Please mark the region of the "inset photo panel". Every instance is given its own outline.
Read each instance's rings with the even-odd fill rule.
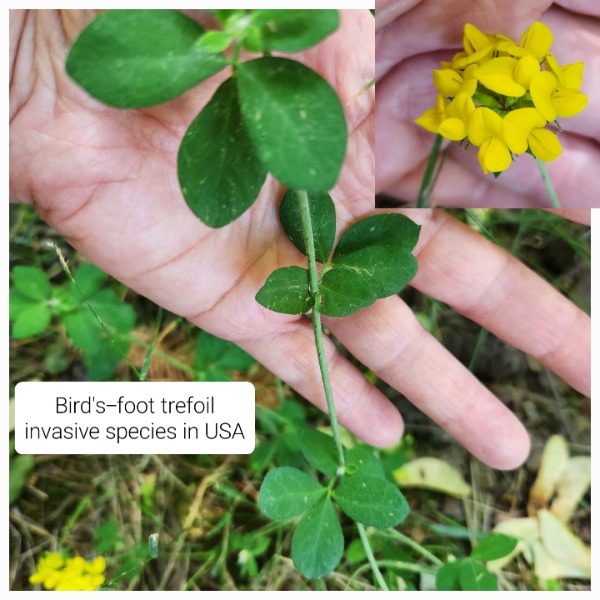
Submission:
[[[519,2],[485,3],[440,0],[424,1],[378,0],[376,18],[376,73],[377,95],[376,124],[377,205],[436,206],[471,208],[600,208],[600,199],[590,177],[600,160],[600,94],[600,43],[600,10],[596,4],[567,0],[553,3],[529,2],[525,11]]]

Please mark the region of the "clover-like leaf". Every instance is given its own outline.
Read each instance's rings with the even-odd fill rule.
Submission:
[[[460,566],[458,576],[461,589],[465,591],[497,591],[498,587],[498,581],[496,576],[489,571],[481,564],[471,559],[464,559]]]
[[[395,485],[386,479],[375,476],[365,475],[361,473],[353,476],[344,476],[340,485],[334,491],[333,495],[342,510],[354,520],[365,525],[369,525],[379,528],[394,527],[404,520],[410,510],[405,497]]]
[[[265,180],[267,172],[257,155],[253,144],[246,132],[240,111],[236,85],[232,79],[228,79],[220,87],[208,103],[194,120],[184,135],[178,154],[178,175],[183,195],[190,209],[206,224],[212,227],[220,227],[228,224],[242,214],[255,201]]]
[[[377,296],[363,275],[353,269],[335,268],[326,272],[323,276],[320,287],[322,297],[321,312],[326,315],[334,317],[344,317],[372,304],[377,300]]]
[[[385,471],[381,460],[376,456],[372,447],[364,445],[360,445],[348,450],[346,456],[347,470],[349,469],[353,471],[355,475],[368,475],[374,477],[378,477],[385,478]]]
[[[304,513],[326,494],[326,490],[315,480],[305,473],[295,468],[289,467],[279,467],[268,472],[261,485],[259,496],[259,507],[264,515],[274,520],[285,520],[295,517]]]
[[[170,10],[129,10],[109,10],[97,16],[82,32],[72,47],[67,60],[66,67],[68,74],[91,95],[109,105],[122,108],[141,108],[163,103],[176,97],[224,68],[229,63],[222,54],[205,53],[195,45],[205,30],[195,21],[176,11]]]
[[[16,339],[21,339],[37,335],[45,331],[49,325],[51,320],[51,312],[47,305],[43,303],[32,303],[23,308],[18,314],[12,326],[12,337]]]
[[[332,260],[334,267],[343,267],[351,269],[362,277],[379,299],[398,293],[415,276],[417,269],[417,262],[411,252],[417,242],[420,227],[403,215],[393,213],[376,215],[365,218],[351,226],[342,237],[335,250]]]
[[[322,263],[327,262],[332,249],[335,238],[336,226],[336,213],[334,204],[328,193],[307,193],[308,202],[313,234],[316,260]],[[302,219],[297,196],[299,192],[291,189],[285,193],[280,206],[279,217],[286,234],[290,240],[299,251],[306,255],[306,251]]]
[[[298,439],[301,451],[308,462],[316,469],[324,474],[332,476],[336,474],[338,467],[338,455],[336,445],[334,439],[330,436],[311,428],[305,428],[300,434]]]
[[[271,273],[263,286],[256,295],[256,300],[262,305],[272,311],[288,314],[304,314],[311,309],[311,297],[309,287],[308,271],[300,267],[293,266],[277,269]]]
[[[334,508],[329,498],[323,498],[312,507],[301,520],[297,527],[292,539],[292,558],[295,566],[303,575],[309,578],[320,578],[330,573],[337,565],[342,557],[344,545],[343,533]]]
[[[36,301],[40,301],[48,298],[51,291],[51,287],[47,275],[39,268],[28,266],[17,266],[12,269],[13,285],[19,292],[31,300]]]
[[[347,135],[345,119],[341,104],[333,88],[319,75],[309,68],[293,60],[276,57],[265,57],[239,64],[237,77],[241,109],[248,132],[264,165],[281,182],[289,187],[314,192],[326,192],[336,183],[345,154]]]
[[[252,21],[254,26],[259,26],[262,36],[262,47],[264,51],[300,52],[316,44],[336,30],[339,25],[339,18],[337,10],[330,9],[320,10],[294,9],[253,10]]]
[[[499,559],[509,555],[514,551],[517,546],[518,542],[516,538],[499,533],[492,532],[479,540],[478,544],[471,554],[471,558],[477,560],[485,562]]]

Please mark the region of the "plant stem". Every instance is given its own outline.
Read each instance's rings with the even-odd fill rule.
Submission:
[[[546,166],[545,162],[537,158],[535,159],[539,169],[544,183],[550,200],[553,208],[561,208],[560,202],[549,177]]]
[[[389,589],[383,577],[376,561],[367,536],[366,531],[363,524],[356,522],[361,540],[374,576],[382,590],[389,591]]]
[[[337,449],[339,466],[345,468],[345,459],[343,446],[341,440],[327,365],[324,345],[320,310],[321,298],[317,271],[313,229],[307,193],[306,191],[297,191],[297,197],[302,221],[306,252],[308,258],[310,291],[314,302],[311,316],[312,320],[314,336],[321,376],[333,435]]]
[[[409,537],[394,529],[382,530],[377,532],[380,537],[396,540],[410,547],[416,552],[434,564],[440,566],[444,564],[443,561],[434,555],[428,550],[413,540]]]
[[[433,186],[429,186],[432,180],[442,141],[442,136],[437,134],[432,149],[429,156],[426,168],[421,185],[417,202],[417,208],[423,208],[427,206],[428,200],[433,190]]]

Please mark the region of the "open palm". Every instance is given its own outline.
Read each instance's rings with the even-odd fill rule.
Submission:
[[[553,52],[561,65],[584,60],[585,66],[582,90],[589,98],[588,107],[578,116],[560,121],[565,130],[559,135],[564,153],[547,166],[563,207],[592,207],[599,203],[590,175],[600,159],[600,121],[597,116],[600,109],[598,70],[600,61],[600,11],[597,4],[578,0],[564,0],[553,3],[547,0],[493,2],[477,3],[477,11],[471,0],[380,0],[377,7],[377,97],[376,138],[377,190],[406,201],[415,201],[434,137],[412,122],[434,103],[437,93],[433,85],[431,71],[438,68],[441,60],[449,60],[461,46],[464,23],[471,22],[485,32],[504,34],[517,40],[533,21],[540,20],[547,24],[554,34]],[[477,153],[472,147],[465,152],[454,143],[430,202],[434,205],[465,207],[550,207],[545,189],[532,157],[523,155],[496,180],[490,175],[484,176],[477,160]]]

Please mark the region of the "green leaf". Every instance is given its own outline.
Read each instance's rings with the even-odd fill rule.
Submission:
[[[94,534],[96,539],[95,550],[96,554],[102,554],[112,552],[119,549],[119,547],[122,543],[119,537],[119,531],[118,524],[113,519],[109,519],[96,527]]]
[[[335,31],[339,24],[338,10],[276,9],[270,10],[253,10],[253,24],[260,27],[263,39],[263,50],[268,51],[278,50],[285,52],[298,52],[306,49],[316,44]]]
[[[217,53],[222,52],[228,48],[232,41],[230,34],[223,31],[213,30],[205,33],[197,40],[196,45],[202,51],[209,53]]]
[[[323,263],[327,262],[334,243],[336,230],[336,213],[334,204],[328,193],[307,193],[314,239],[315,253],[317,261]],[[282,225],[289,239],[299,251],[306,255],[303,225],[298,200],[298,192],[290,189],[282,199],[279,214]]]
[[[361,275],[379,299],[398,293],[414,276],[417,270],[417,262],[411,252],[417,242],[420,227],[403,215],[394,213],[377,215],[365,218],[351,226],[342,237],[334,253],[332,261],[334,267],[346,267]]]
[[[100,290],[107,277],[106,273],[93,264],[91,263],[82,263],[76,270],[73,275],[75,281],[79,290],[78,297],[81,298],[80,292],[84,297],[88,297]]]
[[[13,324],[12,331],[12,337],[15,339],[22,339],[37,335],[45,331],[50,324],[51,316],[50,309],[42,302],[37,304],[32,304],[27,308],[21,310]]]
[[[101,326],[92,314],[86,307],[82,307],[82,309],[69,315],[65,315],[63,322],[68,336],[76,347],[82,350],[93,353],[99,351],[101,340]]]
[[[316,504],[309,511],[302,519],[298,525],[292,539],[292,558],[295,566],[306,578],[320,578],[330,573],[337,565],[341,559],[343,553],[344,543],[343,533],[334,508],[329,498],[323,498]]]
[[[401,213],[386,213],[369,216],[359,221],[350,226],[341,238],[335,250],[334,259],[341,257],[374,245],[395,246],[403,249],[407,252],[411,252],[416,245],[421,227]]]
[[[264,515],[274,520],[285,520],[298,516],[306,511],[325,495],[326,491],[318,482],[305,473],[297,469],[289,467],[281,467],[269,470],[262,483],[259,495],[259,508]]]
[[[10,290],[9,295],[9,316],[10,320],[14,320],[24,311],[29,309],[33,306],[37,306],[40,302],[35,301],[16,290]]]
[[[344,317],[372,304],[378,299],[376,295],[360,272],[356,272],[352,270],[343,268],[337,269],[335,268],[326,272],[321,281],[320,288],[322,299],[321,313],[334,317]]]
[[[48,298],[50,294],[51,288],[48,278],[44,272],[36,267],[22,266],[15,266],[12,271],[14,287],[28,298],[38,301],[43,300]]]
[[[131,331],[135,325],[136,317],[135,311],[132,306],[121,301],[113,289],[107,288],[96,293],[89,299],[89,303],[96,312],[96,313],[109,330],[113,330],[118,333],[125,334]],[[81,307],[82,311],[90,310],[86,307]]]
[[[228,79],[220,87],[189,127],[184,136],[178,153],[178,176],[183,195],[192,212],[206,224],[212,227],[221,227],[233,221],[251,206],[257,197],[265,180],[267,171],[258,157],[253,144],[247,134],[240,111],[237,91],[234,80]]]
[[[386,479],[379,477],[361,474],[357,474],[353,476],[344,476],[340,485],[334,491],[333,495],[342,510],[354,520],[365,525],[369,525],[379,528],[394,527],[404,520],[410,510],[405,497],[396,486]]]
[[[104,103],[121,108],[141,108],[163,103],[176,97],[224,68],[229,63],[223,55],[202,52],[195,43],[205,30],[193,20],[174,10],[137,10],[110,10],[97,16],[80,35],[72,47],[66,63],[67,73],[90,94]]]
[[[496,533],[490,533],[481,539],[476,547],[471,554],[471,558],[477,560],[485,562],[495,560],[511,554],[517,546],[518,542],[516,538],[504,534]]]
[[[92,381],[103,381],[109,379],[114,373],[117,367],[127,354],[130,344],[129,340],[118,337],[110,339],[102,338],[97,351],[93,353],[86,351],[84,354],[84,363],[88,371],[87,376]]]
[[[459,580],[461,588],[466,591],[497,591],[498,587],[497,577],[479,563],[468,558],[463,560],[459,570]]]
[[[336,445],[334,439],[330,436],[316,430],[310,428],[306,428],[300,432],[298,440],[302,452],[308,462],[316,469],[324,474],[332,476],[337,473],[338,465],[338,455]]]
[[[348,467],[353,466],[356,475],[369,475],[369,476],[385,478],[385,474],[382,462],[375,454],[374,449],[369,446],[363,445],[354,447],[347,451],[346,456],[346,462]]]
[[[256,295],[256,300],[262,305],[272,311],[289,314],[303,314],[309,311],[311,307],[311,298],[308,280],[308,270],[293,266],[278,269],[272,272],[263,286]]]
[[[464,559],[459,559],[452,562],[447,563],[440,567],[436,574],[435,587],[437,591],[458,591],[462,590],[459,579],[459,573]]]
[[[345,154],[347,134],[345,119],[341,104],[334,90],[321,76],[302,64],[285,58],[267,57],[242,63],[239,67],[237,76],[241,109],[250,136],[264,165],[280,182],[289,187],[314,192],[325,192],[336,184]]]
[[[413,255],[396,246],[387,246],[378,245],[367,247],[347,255],[339,256],[333,260],[334,268],[338,269],[342,267],[349,269],[360,275],[376,296],[376,298],[383,298],[399,293],[416,274],[418,265]]]
[[[35,461],[33,455],[16,455],[10,459],[9,470],[9,504],[13,504],[20,496],[22,491],[26,484],[30,472],[34,469]]]
[[[255,362],[254,358],[247,353],[232,342],[223,339],[213,335],[205,331],[201,331],[199,335],[194,362],[194,368],[200,370],[205,368],[207,364],[213,364],[223,369],[230,370],[246,370]]]

